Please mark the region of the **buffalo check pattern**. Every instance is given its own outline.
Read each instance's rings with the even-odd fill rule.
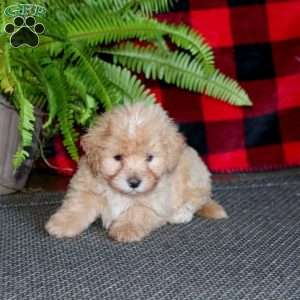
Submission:
[[[179,0],[171,12],[158,17],[173,23],[184,23],[190,25],[204,37],[213,48],[216,60],[216,66],[229,76],[235,79],[245,88],[253,102],[253,108],[244,108],[234,107],[206,96],[181,90],[167,85],[151,82],[150,86],[163,106],[178,123],[189,144],[196,149],[212,171],[218,172],[255,171],[275,169],[292,166],[300,166],[300,0]],[[59,138],[55,147],[56,154],[49,159],[57,169],[66,174],[72,174],[76,166],[67,156]]]
[[[202,35],[213,48],[216,59],[216,66],[229,76],[237,80],[248,93],[253,103],[253,108],[244,108],[234,107],[206,96],[179,90],[170,86],[153,84],[153,89],[162,104],[179,124],[181,130],[185,135],[189,144],[195,148],[205,161],[211,170],[217,172],[252,171],[267,170],[300,165],[300,0],[180,0],[172,12],[159,17],[170,22],[177,23],[183,22],[191,26]]]

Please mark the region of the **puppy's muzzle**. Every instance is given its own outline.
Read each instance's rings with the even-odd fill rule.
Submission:
[[[131,177],[127,179],[127,182],[130,188],[134,189],[138,188],[139,184],[140,186],[141,180],[139,178],[134,176],[135,177]]]

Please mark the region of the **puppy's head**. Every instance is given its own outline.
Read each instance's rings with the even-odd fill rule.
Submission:
[[[104,114],[100,117],[95,126],[82,138],[81,143],[86,155],[88,163],[94,175],[102,174],[102,175],[112,187],[122,193],[132,195],[149,192],[153,189],[160,179],[163,174],[173,171],[177,164],[180,156],[185,144],[182,136],[177,130],[176,126],[163,109],[157,104],[148,106],[142,103],[122,106]]]

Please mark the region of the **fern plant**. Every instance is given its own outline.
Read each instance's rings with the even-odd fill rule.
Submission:
[[[14,162],[17,167],[27,156],[26,148],[31,145],[35,119],[34,108],[40,108],[48,114],[43,128],[53,128],[56,123],[62,134],[65,146],[74,161],[79,157],[76,145],[77,134],[74,127],[78,125],[87,126],[95,115],[99,107],[109,110],[114,106],[125,102],[142,101],[155,101],[153,94],[135,74],[144,74],[147,79],[158,79],[184,89],[209,95],[235,105],[250,105],[251,103],[245,91],[233,80],[225,76],[215,67],[212,50],[202,37],[192,29],[184,25],[176,25],[160,22],[153,17],[154,14],[168,11],[176,0],[95,0],[74,1],[52,0],[37,2],[47,9],[47,15],[39,20],[44,24],[45,32],[40,37],[39,45],[35,48],[26,47],[12,48],[8,34],[2,29],[9,20],[3,13],[0,18],[0,91],[6,94],[19,111],[21,143]],[[6,0],[0,3],[1,12],[14,1]]]

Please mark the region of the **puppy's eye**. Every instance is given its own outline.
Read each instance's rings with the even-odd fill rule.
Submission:
[[[116,161],[121,161],[123,158],[121,154],[117,154],[119,155],[115,155],[114,158]]]
[[[151,162],[153,160],[154,156],[152,154],[148,154],[146,158],[147,163],[148,162]]]

